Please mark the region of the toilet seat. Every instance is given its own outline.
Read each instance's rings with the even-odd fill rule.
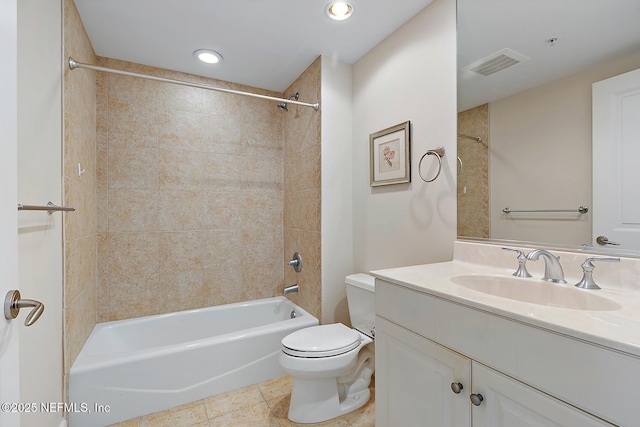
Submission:
[[[334,356],[342,354],[358,348],[361,343],[361,334],[354,330],[342,324],[338,323],[336,324],[322,325],[302,329],[292,333],[282,339],[282,350],[285,354],[296,357],[309,358],[321,358]]]

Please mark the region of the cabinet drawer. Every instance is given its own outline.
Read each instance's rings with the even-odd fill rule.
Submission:
[[[640,377],[640,359],[632,356],[519,322],[381,280],[376,278],[376,314],[451,349],[605,420],[620,425],[636,425],[640,415],[640,406],[636,404],[640,393],[640,382],[628,380]]]

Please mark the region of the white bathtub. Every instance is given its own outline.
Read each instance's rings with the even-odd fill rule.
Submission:
[[[73,365],[69,374],[70,427],[103,426],[194,401],[213,395],[285,375],[277,360],[281,350],[281,339],[293,331],[318,324],[317,319],[284,297],[276,297],[261,300],[97,324]]]

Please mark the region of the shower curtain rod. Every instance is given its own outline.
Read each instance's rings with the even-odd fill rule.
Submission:
[[[159,77],[109,68],[83,63],[76,61],[71,57],[69,57],[68,64],[70,69],[73,70],[77,68],[84,68],[97,71],[101,71],[116,74],[141,78],[151,80],[205,89],[227,93],[258,98],[310,107],[317,111],[319,108],[319,103],[312,104],[298,101],[245,92],[222,88],[201,84],[194,83],[178,80]]]

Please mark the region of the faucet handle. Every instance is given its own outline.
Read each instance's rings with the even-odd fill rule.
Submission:
[[[592,273],[595,267],[592,261],[598,261],[617,262],[621,261],[619,257],[587,257],[581,266],[583,270],[583,278],[574,286],[584,289],[601,289],[595,282],[593,278]]]
[[[513,276],[520,277],[532,277],[530,273],[527,271],[526,266],[527,257],[525,255],[523,249],[518,249],[506,247],[502,247],[503,250],[513,251],[518,253],[518,257],[517,257],[519,264],[517,271],[513,273]]]
[[[302,259],[301,255],[297,252],[295,252],[292,259],[288,261],[287,261],[286,265],[294,268],[295,272],[299,272],[298,273],[302,271]]]

